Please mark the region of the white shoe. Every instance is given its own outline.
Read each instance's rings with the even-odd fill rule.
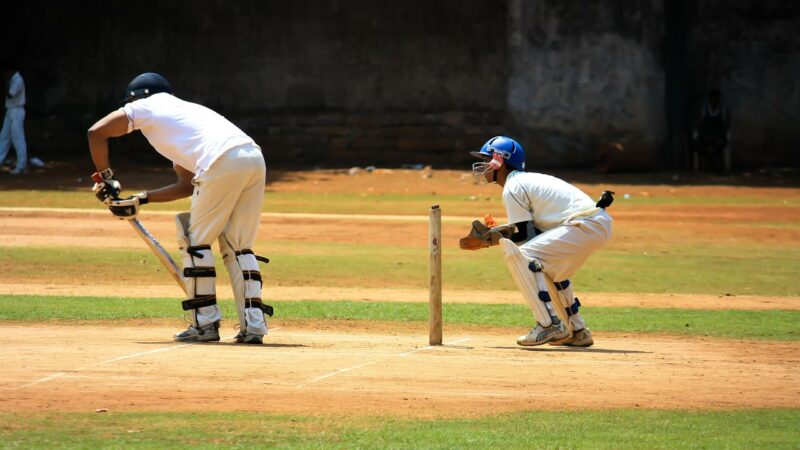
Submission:
[[[173,336],[175,341],[184,342],[202,342],[219,341],[220,338],[218,330],[220,322],[217,321],[210,324],[200,327],[189,326],[186,330]]]
[[[538,323],[536,325],[527,335],[518,337],[517,340],[517,344],[523,346],[538,346],[552,341],[559,340],[569,337],[569,332],[566,328],[563,322],[559,321],[558,324],[552,324],[551,326],[545,327]]]
[[[591,331],[588,327],[574,332],[572,337],[564,338],[566,339],[555,340],[548,343],[550,345],[559,345],[579,347],[589,347],[593,345],[593,340]]]

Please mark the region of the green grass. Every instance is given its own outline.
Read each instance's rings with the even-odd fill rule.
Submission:
[[[439,203],[446,215],[473,215],[490,213],[498,217],[506,214],[500,198],[500,191],[491,196],[481,195],[476,199],[470,194],[437,194],[433,186],[430,194],[374,193],[310,192],[266,192],[262,208],[263,212],[301,213],[380,214],[425,215],[431,204]],[[630,206],[655,205],[714,205],[735,208],[739,206],[800,207],[800,197],[776,196],[772,197],[731,195],[727,196],[664,196],[644,197],[633,193],[627,200],[618,189],[614,208]],[[86,186],[86,190],[65,191],[29,190],[4,190],[0,207],[81,208],[101,208]],[[146,205],[147,210],[188,211],[189,198],[172,202]],[[136,192],[126,190],[123,194]]]
[[[700,310],[600,307],[585,307],[581,310],[594,331],[663,333],[706,336],[725,338],[762,339],[781,341],[800,341],[800,332],[796,325],[800,320],[800,310],[772,310],[754,311],[732,310],[710,311]],[[182,313],[178,299],[81,297],[58,297],[27,295],[0,295],[0,321],[72,321],[121,320],[151,318],[181,318]],[[333,301],[292,301],[270,300],[276,311],[274,319],[322,319],[413,322],[425,323],[428,319],[428,303]],[[527,307],[521,304],[484,305],[474,304],[445,304],[443,310],[444,324],[459,325],[479,325],[526,328],[532,326],[533,318]],[[220,305],[226,318],[236,317],[233,300],[220,300]]]
[[[671,246],[655,243],[645,252],[603,250],[593,255],[573,279],[578,292],[690,293],[720,295],[799,296],[800,288],[796,281],[800,268],[800,250],[762,245],[719,245]],[[365,288],[426,288],[428,281],[428,253],[426,248],[420,247],[304,241],[267,241],[256,245],[272,262],[263,269],[268,285],[275,282],[289,286],[357,286]],[[143,246],[137,250],[50,247],[46,248],[28,247],[0,248],[0,279],[17,282],[53,282],[52,274],[43,268],[42,261],[47,261],[47,267],[68,271],[72,284],[93,284],[99,276],[112,277],[121,284],[168,284],[172,282],[153,255]],[[445,289],[516,290],[497,247],[475,253],[446,246],[443,251],[443,280]],[[225,273],[221,258],[217,258],[218,273]]]
[[[594,448],[598,449],[643,448],[697,449],[716,448],[745,449],[759,448],[782,449],[796,448],[800,438],[800,411],[791,409],[720,411],[713,412],[622,409],[607,411],[534,411],[472,419],[406,419],[317,417],[234,412],[218,413],[116,413],[98,414],[78,413],[0,414],[0,448],[141,448],[148,449],[177,448],[365,448],[374,449],[397,448],[501,448],[505,449],[556,448]]]

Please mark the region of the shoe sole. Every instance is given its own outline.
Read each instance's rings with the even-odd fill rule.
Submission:
[[[263,344],[263,342],[262,337],[258,336],[248,336],[241,340],[242,341],[237,341],[237,342],[245,344],[258,345]]]
[[[517,344],[521,346],[538,346],[550,343],[557,340],[561,340],[568,339],[565,337],[563,338],[553,338],[542,341],[533,341],[517,340]]]
[[[219,335],[208,338],[206,338],[202,336],[194,336],[183,338],[176,337],[173,339],[177,342],[215,342],[220,341]]]

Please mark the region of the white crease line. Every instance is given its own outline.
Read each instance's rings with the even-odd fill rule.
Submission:
[[[337,375],[343,373],[385,361],[393,357],[405,357],[419,352],[436,348],[437,346],[430,346],[430,345],[410,351],[397,354],[376,360],[332,371],[318,377],[312,379],[305,383],[298,384],[297,388],[301,389],[307,386]],[[447,343],[446,345],[454,345],[471,340],[473,338],[465,338]]]
[[[78,372],[92,368],[101,365],[152,354],[171,350],[192,345],[194,343],[187,343],[178,345],[140,352],[134,354],[126,355],[87,365],[79,367],[73,370],[73,372]],[[11,388],[11,390],[18,390],[38,384],[44,383],[68,374],[65,372],[57,372],[33,381],[15,388]],[[225,339],[232,339],[235,335],[222,338]]]

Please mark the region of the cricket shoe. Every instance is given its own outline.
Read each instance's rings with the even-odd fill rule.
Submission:
[[[518,337],[517,340],[517,344],[521,346],[538,346],[552,341],[559,340],[569,337],[569,332],[562,321],[557,322],[547,327],[545,327],[538,323],[536,325],[527,335]]]
[[[240,331],[234,338],[234,342],[238,343],[251,344],[263,344],[263,335],[247,333],[244,331]]]
[[[589,347],[593,345],[593,340],[591,331],[588,327],[574,332],[573,333],[572,337],[568,337],[563,339],[548,342],[549,345],[558,345],[578,347]]]
[[[219,341],[220,337],[218,331],[220,324],[219,320],[210,324],[200,327],[190,326],[184,331],[175,335],[173,340],[180,342],[204,342]]]

